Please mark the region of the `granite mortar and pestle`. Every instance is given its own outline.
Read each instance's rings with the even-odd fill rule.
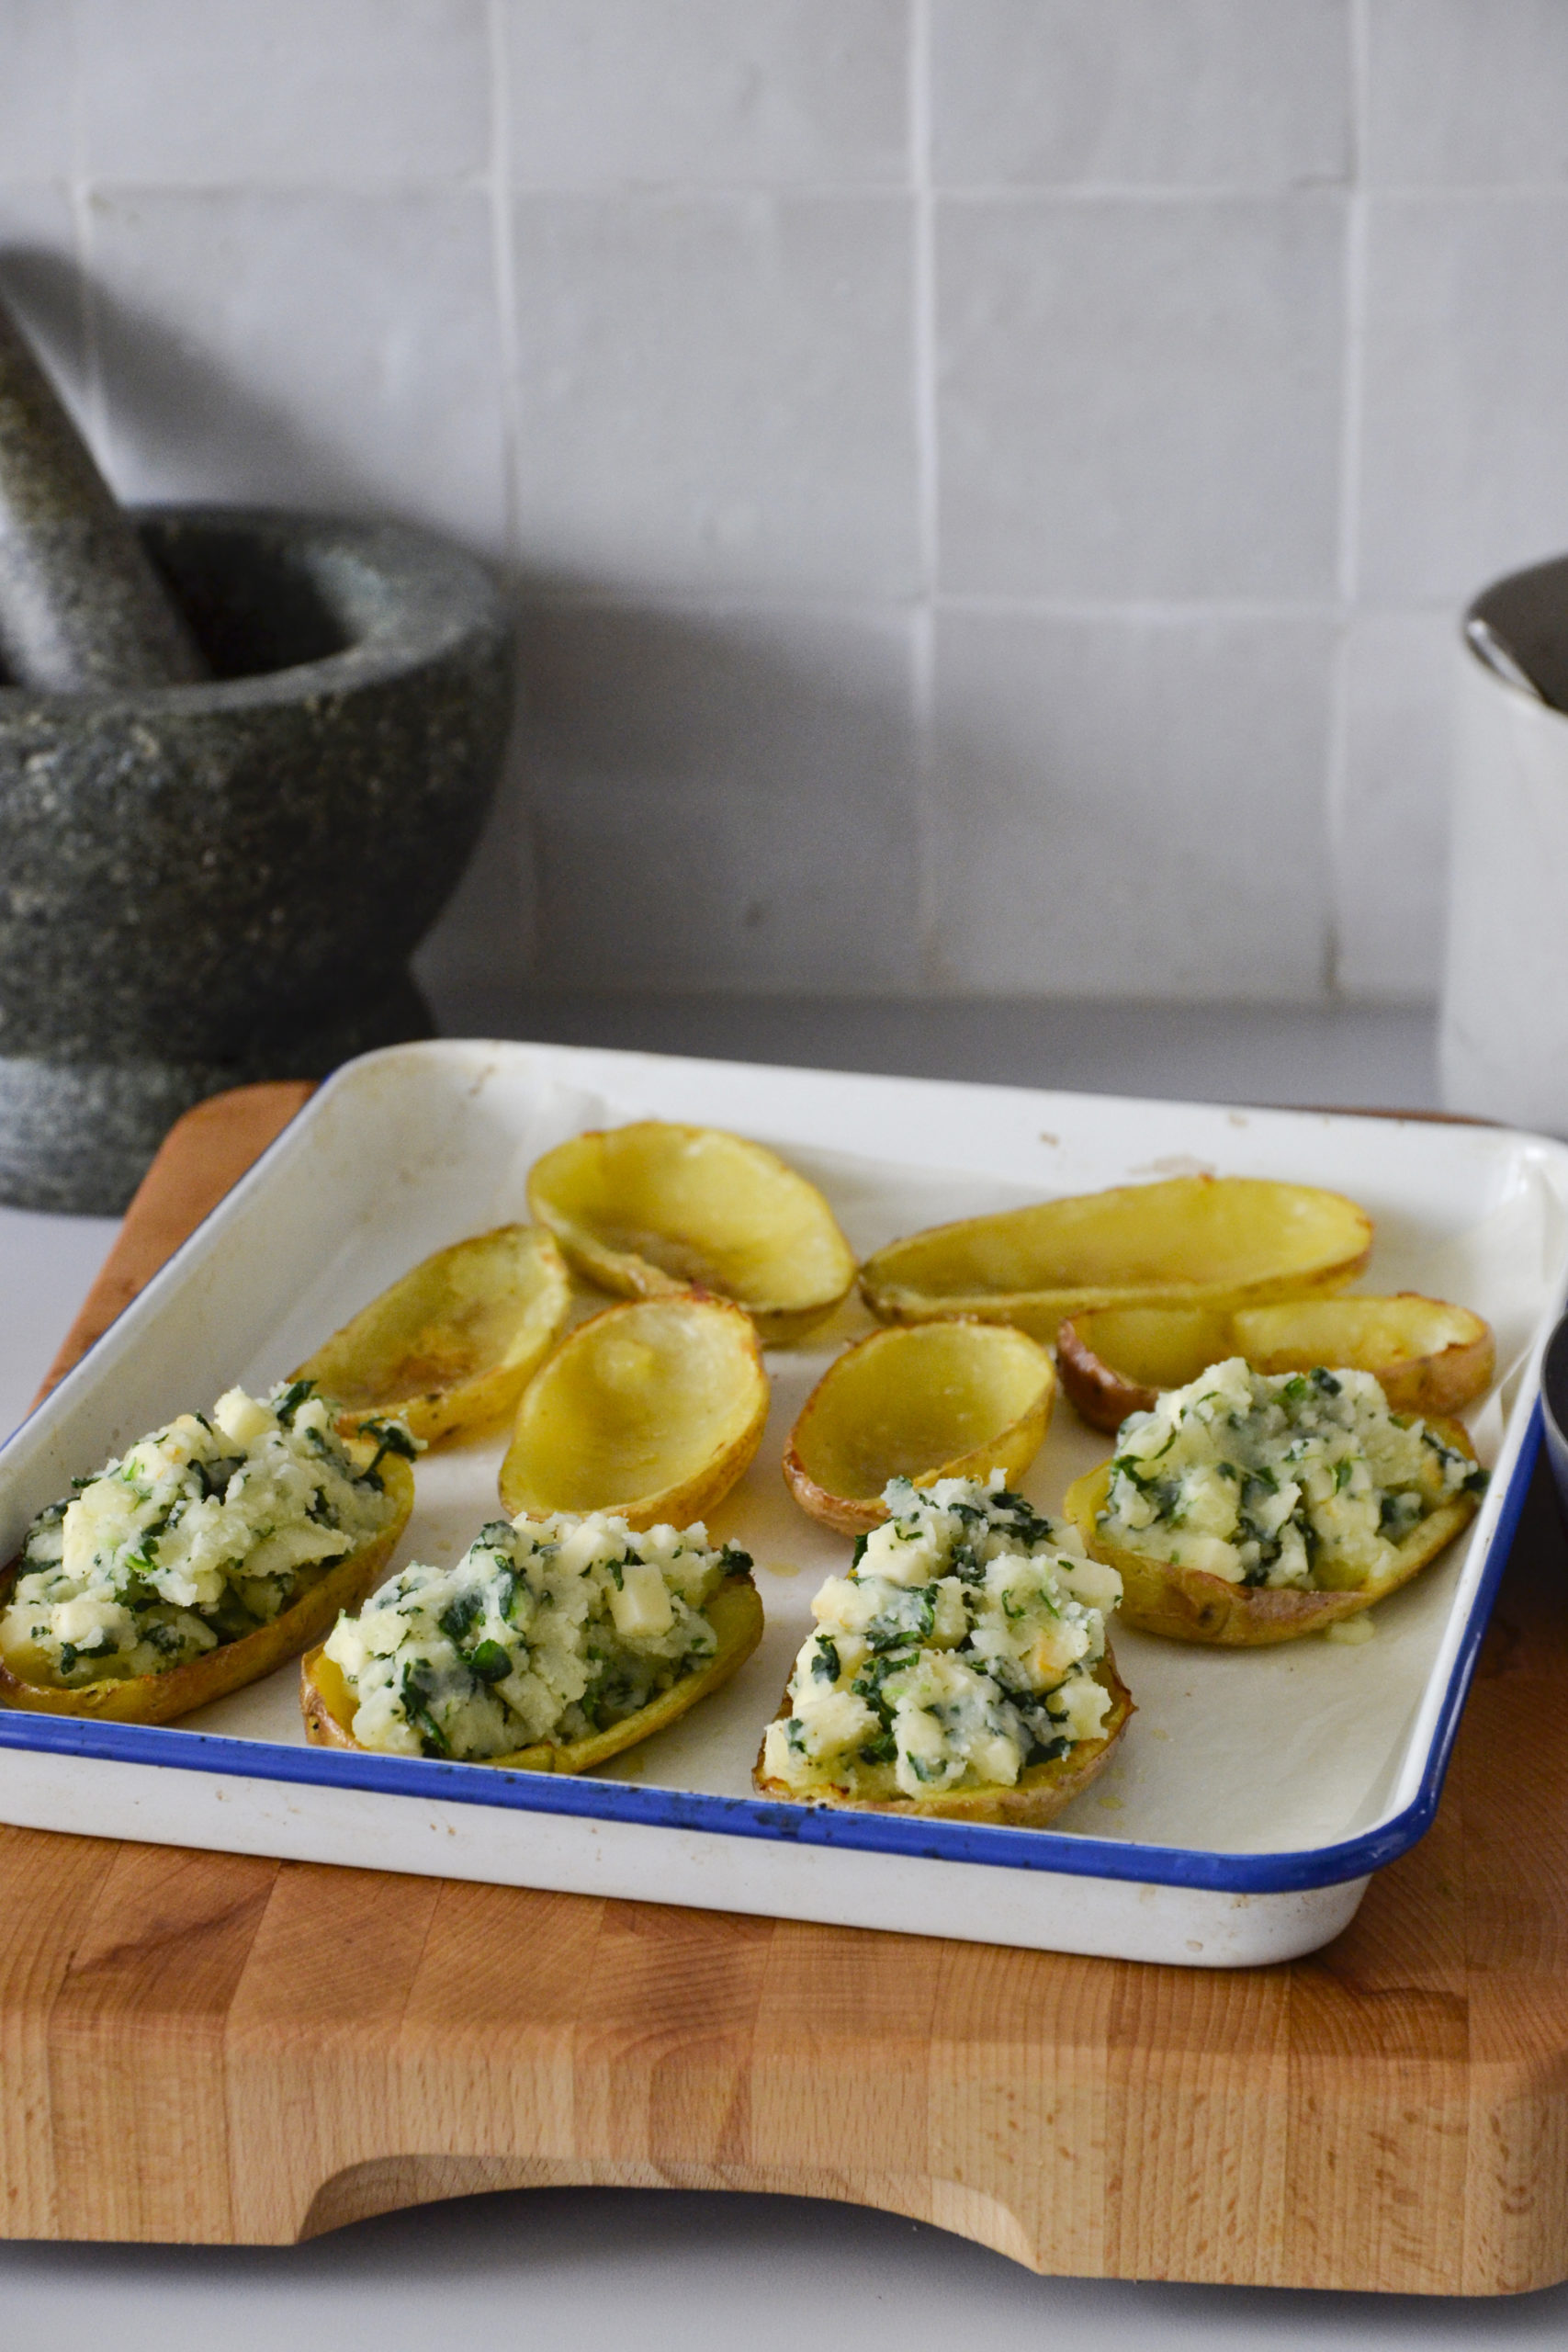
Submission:
[[[175,1117],[211,1091],[265,1078],[321,1076],[353,1054],[433,1032],[407,961],[460,878],[492,797],[511,711],[512,654],[505,605],[489,572],[459,549],[410,526],[236,509],[165,508],[123,514],[24,338],[0,302],[0,1202],[39,1209],[118,1214]]]

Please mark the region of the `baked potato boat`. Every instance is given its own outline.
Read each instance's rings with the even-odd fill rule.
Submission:
[[[952,1223],[891,1243],[864,1261],[860,1280],[866,1304],[884,1323],[918,1323],[956,1315],[1010,1323],[1041,1340],[1054,1342],[1061,1321],[1087,1308],[1158,1305],[1228,1308],[1288,1295],[1335,1292],[1346,1286],[1364,1266],[1371,1244],[1372,1222],[1354,1203],[1330,1191],[1262,1179],[1198,1176],[1116,1188]]]
[[[642,1121],[615,1129],[589,1131],[546,1154],[530,1171],[528,1195],[533,1216],[554,1234],[571,1264],[604,1289],[627,1297],[657,1297],[698,1290],[734,1300],[750,1315],[766,1341],[788,1345],[828,1317],[848,1294],[855,1277],[855,1259],[820,1191],[766,1148],[721,1130],[660,1121]]]
[[[1134,1710],[1106,1639],[1106,1619],[1120,1596],[1116,1575],[1084,1554],[1074,1531],[1049,1523],[999,1480],[947,1479],[928,1489],[891,1481],[886,1521],[861,1538],[847,1575],[826,1581],[812,1603],[817,1628],[799,1652],[780,1713],[765,1735],[752,1780],[769,1798],[933,1818],[1043,1828],[1099,1774]]]
[[[756,1453],[767,1418],[770,1392],[755,1327],[744,1311],[727,1301],[684,1294],[610,1307],[578,1327],[524,1391],[499,1476],[500,1498],[511,1516],[613,1510],[633,1528],[696,1521],[735,1486]]]
[[[423,1442],[434,1446],[491,1428],[512,1413],[525,1385],[558,1339],[570,1312],[570,1272],[551,1235],[541,1227],[512,1224],[457,1243],[426,1258],[365,1307],[299,1367],[293,1377],[310,1379],[336,1399],[347,1426],[370,1418],[395,1416]]]
[[[184,1414],[35,1519],[21,1554],[0,1580],[0,1703],[33,1712],[118,1722],[168,1723],[251,1683],[310,1645],[380,1578],[413,1506],[412,1442],[396,1423],[345,1442],[333,1429],[334,1406],[300,1383],[280,1385],[265,1401],[233,1389],[208,1415]]]
[[[1069,1487],[1065,1507],[1090,1553],[1118,1571],[1126,1623],[1171,1639],[1224,1646],[1265,1646],[1322,1632],[1366,1611],[1411,1580],[1457,1536],[1473,1514],[1486,1481],[1463,1426],[1449,1419],[1404,1419],[1390,1414],[1374,1379],[1354,1370],[1262,1376],[1237,1357],[1210,1369],[1185,1389],[1167,1391],[1153,1412],[1134,1418],[1122,1432],[1117,1454]]]
[[[634,1532],[617,1515],[600,1513],[492,1522],[451,1571],[412,1564],[301,1661],[301,1704],[307,1737],[315,1745],[570,1774],[587,1772],[674,1722],[731,1678],[760,1641],[764,1618],[747,1555],[732,1546],[712,1547],[702,1525]]]
[[[1368,1372],[1377,1379],[1393,1411],[1431,1415],[1456,1415],[1489,1386],[1495,1369],[1495,1342],[1488,1324],[1467,1309],[1415,1294],[1295,1299],[1237,1310],[1156,1307],[1089,1309],[1066,1319],[1057,1334],[1057,1363],[1062,1385],[1077,1411],[1093,1425],[1113,1434],[1132,1413],[1151,1410],[1164,1389],[1186,1386],[1210,1365],[1240,1354],[1258,1372],[1276,1375],[1328,1365]]]
[[[909,1477],[920,1485],[1000,1469],[1010,1482],[1021,1476],[1045,1440],[1055,1394],[1055,1374],[1043,1348],[1009,1327],[962,1319],[877,1331],[846,1350],[825,1372],[795,1421],[783,1462],[784,1479],[804,1510],[841,1532],[860,1533],[888,1516],[884,1491],[892,1478]]]

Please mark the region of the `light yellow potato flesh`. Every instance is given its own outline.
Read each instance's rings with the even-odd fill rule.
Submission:
[[[609,1308],[578,1328],[535,1378],[521,1400],[498,1485],[509,1515],[614,1510],[636,1529],[695,1521],[729,1491],[755,1454],[768,1413],[769,1387],[755,1327],[744,1311],[728,1302],[685,1294]]]
[[[1145,1308],[1090,1310],[1067,1319],[1058,1334],[1058,1360],[1063,1385],[1077,1410],[1095,1426],[1114,1433],[1129,1413],[1151,1409],[1161,1389],[1184,1386],[1213,1363],[1241,1353],[1259,1373],[1281,1374],[1325,1365],[1370,1372],[1379,1380],[1392,1410],[1427,1417],[1459,1412],[1489,1386],[1495,1368],[1495,1344],[1488,1325],[1467,1309],[1410,1293],[1389,1296],[1302,1298],[1224,1313],[1213,1310]]]
[[[352,1318],[290,1375],[311,1378],[341,1405],[340,1426],[390,1413],[405,1420],[412,1434],[433,1446],[492,1426],[512,1412],[524,1387],[559,1336],[570,1309],[570,1276],[554,1238],[541,1227],[514,1224],[461,1241],[425,1259]]]
[[[842,1532],[864,1532],[887,1517],[881,1492],[890,1478],[905,1476],[923,1485],[950,1476],[984,1478],[992,1469],[1003,1469],[1010,1482],[1021,1475],[1044,1442],[1055,1397],[1055,1381],[1050,1359],[1037,1343],[1008,1327],[958,1320],[877,1331],[848,1350],[826,1371],[796,1420],[784,1460],[784,1478],[803,1510]]]
[[[1064,1506],[1092,1555],[1117,1568],[1124,1585],[1119,1616],[1136,1629],[1180,1641],[1223,1646],[1266,1646],[1323,1632],[1329,1624],[1363,1612],[1412,1579],[1461,1532],[1478,1508],[1475,1496],[1461,1494],[1422,1521],[1398,1548],[1393,1565],[1380,1579],[1353,1589],[1240,1587],[1213,1574],[1157,1560],[1105,1538],[1096,1522],[1109,1493],[1112,1465],[1107,1462],[1069,1487]],[[1427,1424],[1448,1443],[1473,1459],[1473,1448],[1462,1425],[1430,1417]]]
[[[757,1646],[763,1632],[763,1607],[750,1576],[727,1578],[703,1610],[718,1637],[714,1657],[639,1711],[589,1738],[557,1746],[544,1741],[495,1758],[474,1760],[501,1769],[582,1774],[662,1730],[729,1679]],[[308,1740],[314,1745],[369,1753],[352,1735],[355,1701],[340,1668],[317,1646],[301,1660],[301,1709]]]
[[[761,1749],[752,1781],[761,1794],[777,1800],[894,1814],[914,1818],[936,1819],[1028,1828],[1044,1828],[1100,1774],[1135,1709],[1109,1647],[1094,1676],[1113,1696],[1104,1733],[1099,1739],[1076,1744],[1066,1757],[1025,1768],[1016,1784],[983,1786],[916,1800],[897,1792],[891,1767],[859,1768],[868,1787],[852,1792],[820,1787],[805,1795],[763,1772]],[[778,1713],[789,1712],[788,1693]]]
[[[1229,1308],[1287,1295],[1340,1290],[1361,1270],[1371,1244],[1371,1221],[1354,1203],[1325,1190],[1258,1179],[1199,1176],[1111,1189],[966,1220],[916,1234],[876,1251],[861,1269],[861,1286],[869,1307],[886,1323],[916,1323],[961,1314],[1010,1323],[1050,1342],[1064,1319],[1089,1307],[1161,1305]]]
[[[269,1623],[161,1674],[105,1681],[72,1690],[20,1678],[0,1660],[0,1704],[27,1711],[109,1722],[166,1724],[256,1680],[328,1634],[343,1610],[355,1610],[379,1581],[407,1524],[415,1495],[412,1466],[399,1456],[384,1456],[378,1474],[396,1506],[393,1520],[375,1539],[338,1562]],[[19,1564],[13,1561],[0,1578],[0,1608],[8,1603]]]
[[[855,1275],[855,1258],[818,1190],[767,1148],[721,1130],[649,1120],[616,1129],[589,1132],[543,1156],[529,1175],[531,1213],[553,1232],[572,1265],[605,1290],[635,1298],[668,1295],[695,1287],[739,1302],[771,1342],[787,1344],[823,1321],[848,1294]]]

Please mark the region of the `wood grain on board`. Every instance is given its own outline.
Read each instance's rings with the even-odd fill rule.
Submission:
[[[282,2243],[397,2206],[489,2188],[592,2182],[776,2190],[868,2203],[931,2221],[1050,2273],[1472,2294],[1528,2290],[1568,2276],[1568,1566],[1551,1490],[1537,1480],[1432,1834],[1375,1881],[1352,1928],[1314,1959],[1251,1973],[1183,1971],[0,1828],[0,2229],[14,2237]],[[217,1098],[180,1122],[153,1167],[52,1376],[58,1378],[296,1111],[309,1090],[279,1084]]]

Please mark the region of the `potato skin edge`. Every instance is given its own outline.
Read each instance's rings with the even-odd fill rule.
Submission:
[[[807,1468],[798,1450],[800,1434],[847,1360],[885,1335],[875,1331],[846,1350],[828,1366],[805,1402],[790,1433],[782,1464],[784,1480],[796,1502],[809,1515],[840,1533],[856,1534],[868,1532],[887,1520],[887,1509],[880,1498],[855,1498],[840,1495],[821,1485]],[[1057,1383],[1047,1358],[1047,1377],[1033,1406],[996,1435],[942,1465],[918,1474],[913,1482],[921,1487],[949,1477],[985,1477],[994,1467],[1005,1470],[1010,1482],[1021,1476],[1044,1443],[1053,1416]]]
[[[400,1457],[388,1456],[382,1472],[400,1506],[392,1522],[367,1544],[341,1561],[317,1584],[269,1624],[164,1673],[67,1690],[27,1682],[0,1662],[0,1703],[21,1711],[102,1721],[165,1724],[253,1683],[317,1641],[331,1627],[343,1609],[355,1607],[373,1589],[405,1531],[415,1496],[412,1467]],[[20,1556],[0,1575],[0,1606],[9,1600]]]
[[[914,1819],[935,1819],[1024,1828],[1044,1828],[1100,1775],[1136,1709],[1132,1696],[1118,1672],[1109,1643],[1094,1676],[1111,1693],[1111,1729],[1095,1742],[1079,1743],[1073,1755],[1026,1769],[1015,1786],[956,1792],[929,1799],[859,1798],[819,1790],[806,1795],[764,1775],[761,1747],[751,1776],[758,1793],[777,1802],[872,1812]],[[774,1720],[789,1712],[788,1686]]]
[[[1323,1632],[1331,1623],[1362,1613],[1407,1583],[1441,1553],[1476,1513],[1477,1498],[1461,1494],[1429,1515],[1400,1548],[1395,1567],[1373,1585],[1352,1589],[1274,1589],[1237,1586],[1207,1572],[1155,1561],[1102,1537],[1094,1519],[1110,1487],[1110,1462],[1073,1482],[1063,1505],[1093,1556],[1117,1568],[1123,1581],[1120,1617],[1136,1630],[1203,1645],[1245,1648],[1269,1646]],[[1472,1460],[1476,1457],[1468,1434],[1460,1424],[1435,1418],[1427,1425]]]
[[[526,1191],[531,1216],[551,1232],[568,1262],[581,1276],[612,1295],[627,1298],[653,1298],[703,1291],[704,1284],[687,1283],[634,1252],[612,1250],[590,1227],[558,1207],[550,1197],[547,1182],[538,1183],[538,1170],[558,1153],[616,1129],[590,1129],[544,1155],[528,1175]],[[770,1161],[815,1195],[842,1250],[843,1280],[832,1294],[787,1306],[764,1300],[750,1301],[715,1291],[711,1295],[727,1298],[750,1317],[765,1344],[788,1347],[807,1336],[835,1313],[854,1284],[857,1270],[854,1256],[820,1190],[769,1148],[728,1130],[705,1129]],[[693,1134],[704,1131],[681,1122],[633,1122],[637,1125],[675,1126]]]
[[[719,1646],[707,1665],[607,1732],[560,1747],[546,1741],[496,1758],[464,1759],[493,1768],[581,1775],[665,1728],[729,1680],[759,1645],[764,1628],[763,1606],[750,1575],[727,1578],[704,1608],[719,1637]],[[336,1671],[319,1644],[300,1660],[300,1703],[307,1740],[312,1745],[364,1754],[385,1753],[365,1747],[342,1723],[331,1702],[330,1680]]]

